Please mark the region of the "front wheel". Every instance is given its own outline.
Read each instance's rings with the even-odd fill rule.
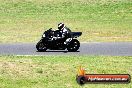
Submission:
[[[67,50],[70,52],[75,52],[79,49],[80,45],[80,42],[78,40],[74,39],[69,43],[68,47],[67,45]]]
[[[39,52],[42,52],[47,50],[47,48],[45,44],[41,41],[37,43],[36,48]]]

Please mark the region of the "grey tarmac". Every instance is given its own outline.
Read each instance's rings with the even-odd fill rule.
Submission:
[[[44,56],[45,55],[98,55],[113,56],[132,56],[132,42],[96,42],[92,43],[81,43],[80,49],[76,52],[67,52],[67,50],[48,50],[45,52],[38,52],[36,49],[36,43],[20,43],[4,44],[0,44],[0,55],[38,55],[36,56],[40,55]]]

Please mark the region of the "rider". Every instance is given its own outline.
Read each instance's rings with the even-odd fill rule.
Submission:
[[[61,35],[60,37],[54,37],[55,41],[56,40],[62,39],[66,37],[70,37],[71,30],[67,27],[66,27],[64,23],[59,23],[58,26],[59,31]],[[69,42],[71,38],[67,38],[69,39],[65,39],[67,40],[63,43],[66,44],[67,44],[68,40]]]

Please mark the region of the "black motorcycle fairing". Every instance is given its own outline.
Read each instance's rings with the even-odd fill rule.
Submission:
[[[49,39],[47,38],[52,38],[54,34],[53,31],[52,29],[51,31],[51,27],[50,29],[44,32],[43,35],[45,35],[45,38]]]
[[[49,49],[54,50],[59,49],[60,50],[64,50],[66,47],[64,44],[65,39],[62,39],[52,40],[45,37],[46,38],[42,38],[41,40],[44,44],[45,42],[46,47]]]
[[[36,47],[38,51],[45,51],[48,49],[53,50],[63,50],[67,49],[68,51],[73,52],[77,51],[79,49],[80,45],[79,41],[76,39],[74,39],[78,37],[81,36],[82,32],[71,32],[67,34],[64,38],[57,38],[57,39],[53,37],[61,37],[62,34],[61,33],[59,30],[55,31],[54,31],[50,29],[46,31],[45,31],[41,39],[37,44]],[[69,41],[68,44],[64,44],[65,42],[69,37],[70,39],[71,37],[72,41]],[[41,45],[42,47],[43,48],[40,47]],[[44,46],[44,50],[43,49]]]

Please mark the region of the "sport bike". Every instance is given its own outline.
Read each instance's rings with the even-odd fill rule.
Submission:
[[[82,32],[71,32],[66,35],[65,38],[55,39],[53,38],[56,37],[61,37],[61,35],[60,31],[53,31],[51,27],[50,29],[44,32],[42,36],[40,41],[36,44],[36,48],[39,52],[43,52],[47,50],[47,49],[52,50],[66,50],[66,49],[70,52],[75,52],[79,49],[80,45],[80,43],[77,39],[77,37],[81,36],[82,34]],[[64,42],[67,41],[67,42],[65,45]]]

